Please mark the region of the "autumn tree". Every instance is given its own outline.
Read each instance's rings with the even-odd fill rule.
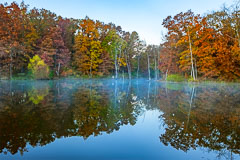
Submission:
[[[76,68],[77,71],[84,75],[89,75],[89,77],[92,77],[92,75],[96,75],[98,72],[98,68],[102,61],[100,58],[102,51],[101,41],[99,40],[100,36],[99,29],[101,27],[101,23],[97,23],[87,17],[85,19],[81,20],[79,25],[79,29],[77,30],[78,34],[76,35],[75,44],[74,48],[75,48],[74,60],[74,64]]]
[[[205,78],[216,78],[224,80],[235,80],[239,78],[239,41],[238,37],[239,33],[239,20],[238,16],[239,12],[238,5],[237,3],[233,9],[224,7],[222,11],[214,12],[203,17],[199,15],[195,15],[193,12],[189,11],[185,13],[180,13],[173,17],[169,16],[163,21],[163,25],[169,30],[166,36],[166,41],[162,44],[164,53],[162,51],[161,58],[160,69],[168,71],[169,66],[174,66],[176,72],[179,67],[182,73],[189,74],[195,79],[198,77]],[[169,54],[166,53],[168,50]]]
[[[114,62],[115,74],[115,79],[118,79],[118,74],[120,67],[125,65],[124,58],[123,48],[124,50],[126,46],[126,42],[117,34],[116,30],[110,30],[108,34],[105,38],[102,44],[104,48],[109,54],[111,58]]]
[[[170,74],[176,74],[181,73],[181,70],[178,63],[179,58],[177,52],[178,51],[177,47],[173,47],[174,44],[176,43],[174,39],[172,39],[169,37],[170,39],[165,42],[162,44],[161,45],[160,57],[159,64],[159,68],[161,72],[161,73],[165,74],[165,78],[167,78],[167,75]]]
[[[163,25],[167,30],[163,42],[160,46],[149,45],[147,50],[146,45],[140,39],[137,32],[130,33],[122,30],[122,28],[112,23],[105,24],[97,20],[95,21],[87,17],[81,20],[70,18],[63,18],[48,10],[34,8],[29,10],[27,5],[22,2],[19,6],[16,2],[9,4],[0,4],[0,76],[12,78],[13,74],[23,73],[27,73],[27,65],[32,57],[39,55],[49,67],[52,75],[59,77],[69,71],[74,74],[74,70],[82,75],[89,75],[90,78],[94,75],[107,75],[114,73],[116,80],[119,76],[119,72],[123,72],[127,71],[130,80],[134,74],[138,79],[140,72],[151,79],[154,75],[155,79],[158,79],[159,71],[167,76],[169,74],[181,74],[190,77],[194,80],[199,79],[216,79],[232,81],[238,80],[240,76],[240,37],[239,0],[231,6],[229,7],[224,6],[221,10],[210,13],[203,16],[194,13],[190,10],[184,13],[182,12],[174,16],[169,16],[163,20]]]
[[[32,24],[34,25],[34,28],[40,39],[41,39],[48,34],[49,34],[49,29],[55,26],[56,26],[57,22],[57,15],[54,13],[50,11],[45,9],[40,9],[34,8],[29,11],[28,15]]]
[[[192,38],[193,28],[196,24],[197,26],[199,15],[195,16],[193,12],[190,9],[188,12],[184,13],[181,12],[172,18],[171,16],[167,17],[164,21],[163,24],[168,30],[168,34],[170,39],[174,39],[175,43],[175,47],[181,46],[178,49],[179,55],[179,59],[180,67],[181,67],[183,71],[187,72],[187,71],[191,70],[191,75],[194,79],[195,81],[196,77],[195,75],[196,73],[194,66],[194,63],[193,46],[192,44],[193,42]]]
[[[239,62],[239,43],[238,39],[239,29],[237,31],[236,27],[239,26],[239,16],[237,19],[236,14],[239,14],[239,10],[237,11],[233,11],[224,7],[221,11],[215,12],[212,14],[207,15],[208,24],[210,24],[211,28],[214,29],[215,33],[214,41],[213,46],[212,44],[215,54],[216,71],[217,69],[218,71],[218,76],[220,79],[227,80],[232,80],[236,79],[240,77]]]
[[[1,18],[0,25],[0,49],[1,55],[0,53],[1,59],[0,57],[1,63],[1,68],[3,71],[7,71],[8,74],[9,72],[9,78],[12,79],[13,72],[22,68],[26,62],[27,57],[24,53],[24,47],[23,43],[24,33],[24,26],[23,22],[26,15],[26,9],[24,5],[19,6],[15,3],[11,3],[11,5],[6,5],[0,4],[0,20]]]
[[[51,68],[58,77],[60,76],[60,71],[61,73],[62,68],[67,67],[70,61],[71,56],[70,52],[66,46],[65,45],[62,35],[62,31],[60,27],[57,26],[55,27],[50,28],[50,31],[43,39],[40,46],[41,47],[39,53],[41,57],[50,68],[51,66]]]
[[[61,30],[61,35],[65,45],[70,52],[73,52],[74,51],[75,35],[77,29],[78,21],[74,19],[71,18],[71,19],[66,18],[58,17],[57,24],[58,26]]]

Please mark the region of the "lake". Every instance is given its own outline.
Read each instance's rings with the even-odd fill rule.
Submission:
[[[240,84],[202,84],[170,83],[150,81],[143,79],[129,81],[121,80],[104,79],[102,80],[70,80],[36,81],[0,81],[0,158],[5,160],[38,159],[50,160],[55,159],[62,160],[69,159],[73,160],[84,159],[88,160],[111,159],[119,160],[124,159],[131,160],[156,159],[177,160],[240,159]]]

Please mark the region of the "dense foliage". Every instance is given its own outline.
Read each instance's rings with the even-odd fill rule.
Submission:
[[[36,55],[31,59],[30,60],[30,61],[28,65],[28,68],[32,77],[36,79],[48,79],[49,75],[49,69],[48,67],[41,58],[37,55]]]
[[[173,17],[169,16],[163,22],[164,27],[168,30],[168,32],[165,37],[165,42],[161,45],[160,64],[160,71],[168,73],[178,73],[184,75],[191,75],[195,81],[198,77],[202,78],[226,80],[230,80],[230,81],[239,79],[240,75],[240,32],[240,12],[239,8],[240,3],[237,3],[228,8],[225,7],[221,10],[204,16],[196,15],[190,10],[185,13],[179,13]]]
[[[68,76],[85,76],[89,77],[98,76],[107,76],[114,75],[115,78],[124,77],[128,72],[128,78],[145,76],[150,78],[159,79],[161,74],[164,80],[165,80],[169,74],[178,74],[194,80],[201,79],[214,79],[234,81],[240,78],[240,18],[239,2],[228,8],[224,6],[222,10],[202,16],[194,13],[190,10],[185,13],[180,13],[174,16],[170,16],[163,20],[163,25],[168,31],[162,44],[158,45],[146,45],[146,41],[141,41],[136,31],[130,32],[123,31],[120,26],[111,23],[107,24],[97,20],[93,20],[88,17],[84,19],[63,18],[48,10],[35,8],[30,9],[24,3],[18,4],[14,2],[10,4],[0,4],[0,78],[11,79],[16,75],[29,72],[28,65],[31,59],[37,55],[42,59],[49,69],[50,74],[50,78],[56,78]]]
[[[0,4],[0,77],[12,79],[13,76],[22,73],[32,72],[32,70],[28,68],[28,65],[34,56],[39,56],[49,68],[50,76],[49,78],[56,78],[62,76],[86,76],[90,77],[97,76],[102,76],[115,75],[115,79],[119,77],[118,73],[123,73],[139,70],[140,66],[136,67],[137,63],[139,65],[136,61],[140,61],[139,54],[143,52],[147,44],[140,40],[137,32],[128,33],[122,30],[121,27],[111,23],[105,24],[99,21],[95,21],[87,17],[84,19],[73,19],[63,18],[50,11],[43,9],[38,9],[34,8],[29,10],[28,6],[22,3],[19,6],[16,2],[9,4]],[[147,68],[141,70],[143,73],[147,71]]]

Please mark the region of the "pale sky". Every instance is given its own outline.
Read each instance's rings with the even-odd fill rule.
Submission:
[[[147,44],[158,44],[161,42],[162,32],[164,33],[165,31],[161,24],[162,24],[163,19],[170,15],[174,16],[178,13],[187,11],[190,9],[196,13],[202,14],[211,12],[213,10],[219,10],[225,2],[226,5],[231,5],[236,0],[25,0],[25,3],[30,5],[30,8],[36,7],[37,8],[44,8],[50,10],[63,17],[74,18],[80,19],[89,16],[89,18],[102,21],[105,23],[113,22],[114,23],[121,26],[123,30],[133,32],[131,31],[136,31],[139,33],[141,40],[146,40]],[[0,0],[0,4],[5,2],[10,3],[14,1],[19,3],[23,0]]]

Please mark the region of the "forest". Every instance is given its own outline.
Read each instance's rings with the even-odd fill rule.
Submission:
[[[83,19],[63,18],[48,10],[34,8],[29,10],[29,6],[23,2],[20,4],[15,3],[7,4],[0,4],[0,79],[17,79],[21,78],[32,79],[56,79],[64,77],[85,78],[107,77],[122,78],[134,78],[145,77],[157,80],[159,79],[166,80],[173,78],[191,81],[206,80],[239,81],[240,75],[240,0],[234,4],[230,6],[224,6],[218,11],[213,11],[204,15],[196,14],[190,10],[186,12],[182,12],[174,16],[169,16],[163,20],[163,25],[166,30],[162,43],[158,45],[149,45],[141,39],[136,31],[131,32],[123,31],[121,27],[112,23],[107,24],[98,20],[94,20],[88,17]]]

